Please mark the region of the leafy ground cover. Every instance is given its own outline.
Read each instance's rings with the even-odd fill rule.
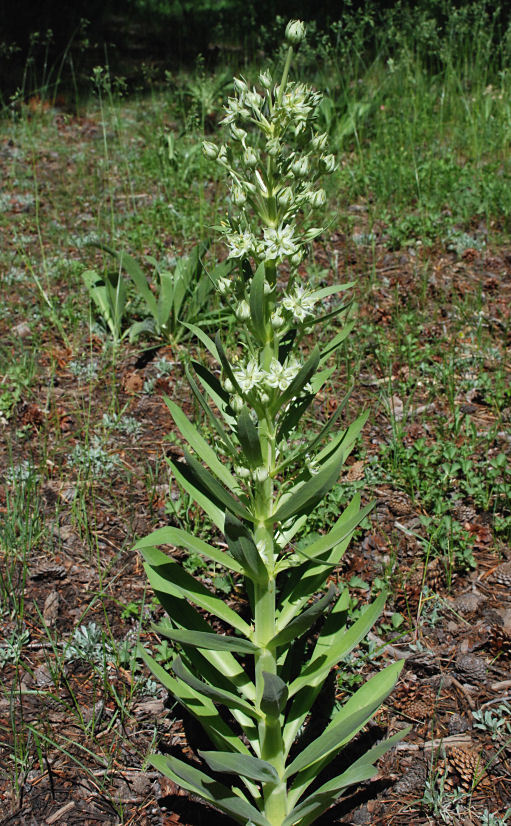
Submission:
[[[180,455],[164,396],[177,400],[195,422],[203,416],[190,396],[183,366],[190,354],[204,356],[192,336],[172,344],[155,334],[130,340],[124,333],[147,317],[146,304],[98,241],[171,273],[199,241],[210,240],[210,227],[229,206],[214,169],[199,151],[202,137],[216,132],[228,74],[206,75],[199,64],[195,77],[172,77],[168,89],[143,100],[123,99],[105,69],[95,72],[95,101],[74,116],[36,98],[1,121],[0,148],[3,188],[0,198],[2,307],[0,315],[1,513],[0,535],[2,823],[198,824],[227,822],[148,769],[144,757],[155,744],[186,754],[199,735],[135,657],[139,639],[164,663],[172,656],[168,644],[150,629],[159,616],[132,544],[159,525],[185,526],[204,537],[201,516],[169,475],[165,458]],[[389,587],[387,610],[379,626],[339,671],[329,699],[338,703],[383,663],[407,659],[399,686],[365,736],[376,739],[412,722],[413,733],[382,761],[378,778],[329,811],[321,823],[503,823],[509,800],[511,648],[511,480],[509,471],[511,247],[505,233],[509,221],[508,74],[482,75],[475,60],[434,73],[407,53],[369,67],[352,66],[342,89],[339,72],[315,78],[330,100],[321,113],[341,155],[341,168],[331,190],[332,224],[303,273],[321,287],[337,273],[355,282],[355,328],[338,361],[336,378],[310,416],[323,422],[355,380],[345,419],[366,407],[372,414],[340,485],[308,523],[309,533],[324,531],[355,489],[377,504],[334,577],[351,584],[353,618],[372,594]],[[124,286],[125,300],[116,338],[87,291],[81,274],[92,268]],[[197,557],[186,562],[236,609],[244,610],[236,582]],[[214,264],[214,248],[203,259]]]

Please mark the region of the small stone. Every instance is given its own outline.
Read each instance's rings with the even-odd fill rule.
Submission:
[[[27,338],[31,336],[32,332],[30,326],[25,322],[21,322],[14,326],[11,331],[14,336],[22,340]]]

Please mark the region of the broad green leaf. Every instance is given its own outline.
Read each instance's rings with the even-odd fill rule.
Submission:
[[[248,753],[248,748],[232,731],[229,726],[218,713],[217,709],[213,702],[208,698],[199,694],[184,683],[179,681],[167,671],[139,644],[137,649],[138,653],[154,676],[186,710],[198,720],[213,744],[222,749],[234,750],[243,753]]]
[[[131,256],[124,252],[117,252],[105,246],[103,248],[118,259],[120,267],[124,268],[130,277],[140,295],[146,303],[147,308],[155,320],[157,320],[157,302],[150,288],[145,275],[137,261]]]
[[[206,658],[195,648],[182,640],[184,656],[193,666],[195,672],[202,675],[210,682],[231,689],[232,685],[251,702],[255,702],[255,686],[233,654],[227,650],[218,650],[218,644],[214,649],[209,647]],[[199,612],[186,600],[177,596],[157,590],[155,594],[158,600],[172,621],[172,628],[167,621],[159,628],[164,635],[168,626],[171,630],[174,626],[187,633],[194,632],[224,639],[223,635],[215,635],[213,628]],[[249,642],[246,640],[239,640],[241,644]],[[240,639],[231,637],[225,639]]]
[[[232,556],[243,568],[247,576],[253,581],[260,584],[268,581],[268,575],[266,567],[261,557],[250,532],[243,523],[227,511],[225,517],[224,531],[229,550]]]
[[[218,688],[195,677],[185,666],[180,656],[177,656],[172,664],[172,669],[177,677],[203,696],[209,697],[215,703],[223,704],[228,710],[237,709],[242,711],[249,716],[255,719],[262,717],[258,709],[238,695],[232,693]]]
[[[162,623],[154,626],[154,630],[159,634],[184,645],[190,645],[208,651],[228,651],[245,654],[253,654],[259,649],[253,643],[248,640],[235,637],[216,634],[212,633],[172,628],[169,624]]]
[[[243,519],[250,519],[251,516],[249,512],[238,500],[234,499],[216,479],[193,457],[185,450],[184,454],[189,473],[194,484],[216,506],[222,506]]]
[[[297,397],[316,371],[318,365],[320,360],[320,353],[319,348],[317,344],[313,351],[291,383],[282,393],[275,403],[276,411],[283,407],[289,401]]]
[[[164,401],[169,409],[175,424],[189,444],[212,471],[228,489],[237,494],[241,493],[238,482],[231,474],[218,458],[215,452],[179,407],[171,400],[167,397],[164,397]]]
[[[218,434],[224,447],[231,456],[233,458],[237,457],[237,451],[221,422],[211,409],[207,401],[198,387],[186,364],[185,369],[186,376],[191,389],[195,397],[199,403],[208,420]]]
[[[255,826],[271,826],[266,817],[243,797],[239,797],[241,792],[235,793],[225,786],[211,778],[200,770],[171,756],[155,754],[148,757],[152,765],[160,772],[171,779],[178,785],[199,796],[230,816],[237,822],[246,826],[251,822]]]
[[[370,512],[374,508],[374,504],[371,503],[362,509],[357,511],[351,519],[343,519],[344,514],[340,518],[334,527],[329,533],[322,536],[304,549],[300,549],[296,548],[295,553],[306,558],[308,560],[327,567],[331,567],[333,563],[331,557],[320,558],[321,554],[328,552],[334,547],[353,535],[354,531],[357,527]]]
[[[347,323],[340,332],[332,339],[321,353],[321,363],[323,363],[339,346],[349,335],[353,329],[355,321]]]
[[[229,569],[236,573],[243,573],[243,568],[227,554],[225,550],[221,550],[205,542],[199,538],[181,529],[168,526],[157,529],[145,537],[141,539],[134,545],[134,549],[139,550],[148,547],[152,547],[166,544],[180,548],[184,548],[190,552],[199,554]]]
[[[217,331],[215,338],[215,343],[221,365],[225,373],[232,383],[232,384],[236,389],[240,396],[244,396],[235,377],[234,373],[225,353],[220,337],[220,335]]]
[[[237,425],[237,435],[244,454],[251,468],[262,466],[263,461],[258,430],[251,417],[247,407],[243,406],[238,418]]]
[[[404,663],[400,661],[392,664],[381,671],[373,677],[360,689],[351,698],[334,716],[331,722],[324,732],[304,749],[298,755],[287,768],[285,776],[288,778],[310,766],[325,757],[338,752],[343,745],[350,740],[371,717],[394,687]],[[294,785],[299,786],[301,781],[297,776]]]
[[[160,288],[159,293],[157,307],[157,322],[160,329],[167,325],[171,316],[173,306],[174,294],[174,279],[171,273],[163,271],[159,273]],[[173,319],[174,325],[175,327],[175,319]]]
[[[189,469],[186,464],[175,462],[168,460],[170,466],[177,481],[186,491],[200,506],[210,518],[214,525],[223,533],[224,523],[224,511],[215,503],[203,492],[202,487],[198,487],[195,477],[190,474]]]
[[[312,292],[311,297],[317,301],[327,297],[333,294],[348,290],[356,286],[356,282],[352,281],[345,284],[336,284],[322,288]]]
[[[411,728],[399,732],[370,749],[350,766],[345,772],[323,784],[312,794],[296,806],[284,820],[282,826],[289,826],[296,824],[307,826],[315,821],[338,797],[342,790],[370,779],[376,774],[377,770],[374,764],[379,758],[406,736]]]
[[[318,445],[320,445],[332,429],[334,425],[344,410],[347,403],[348,402],[353,390],[353,385],[345,395],[343,399],[335,411],[330,417],[317,434],[305,447],[305,451],[312,456],[314,451]],[[286,466],[287,462],[283,465]]]
[[[344,452],[344,460],[349,455],[355,443],[369,416],[369,411],[365,411],[352,422],[346,430],[342,431],[334,437],[329,444],[324,447],[315,457],[316,461],[321,462],[329,458],[338,445],[342,444]]]
[[[314,398],[314,394],[310,394],[302,398],[294,399],[289,405],[282,418],[277,433],[277,444],[283,439],[287,439],[291,432],[297,425],[304,413],[309,407]],[[279,470],[292,464],[298,456],[305,452],[301,447],[279,466]]]
[[[181,596],[191,600],[195,605],[208,611],[235,628],[249,640],[252,635],[250,626],[222,600],[215,596],[201,583],[188,573],[177,563],[155,548],[145,548],[142,553],[146,562],[145,567],[151,586],[156,590],[176,596]]]
[[[263,670],[264,685],[263,690],[263,694],[260,705],[261,709],[264,714],[274,717],[278,717],[285,706],[288,698],[288,689],[286,684],[276,675]]]
[[[231,752],[225,752],[205,751],[199,750],[198,753],[202,759],[204,759],[212,771],[222,773],[234,774],[238,776],[244,776],[257,781],[272,783],[279,783],[279,777],[274,767],[268,762],[249,755],[234,754]]]
[[[343,448],[341,446],[319,472],[310,478],[307,482],[294,486],[285,496],[284,500],[277,509],[273,516],[274,521],[285,522],[292,517],[304,512],[309,512],[337,482],[342,465],[344,456]]]
[[[202,343],[215,359],[215,360],[219,362],[219,358],[217,349],[214,343],[210,337],[198,326],[194,324],[182,321],[183,325],[189,329]]]
[[[346,313],[348,309],[352,306],[353,302],[351,301],[345,304],[340,304],[330,311],[322,315],[312,316],[304,321],[304,327],[311,328],[317,325],[325,324],[333,319]]]
[[[229,412],[229,396],[222,386],[218,379],[208,369],[196,362],[192,362],[194,369],[204,389],[209,397],[217,407],[227,424],[234,429],[237,420]]]
[[[344,629],[344,617],[336,612],[331,613],[321,631],[316,644],[311,661],[303,668],[301,674],[289,687],[290,696],[292,696],[305,686],[315,686],[322,683],[329,671],[363,639],[381,614],[385,604],[385,594],[380,594],[371,604],[367,606],[350,628],[339,635],[339,620],[343,624],[340,626]]]
[[[336,588],[331,584],[327,593],[310,607],[293,619],[273,637],[268,646],[274,649],[291,641],[298,638],[312,627],[316,622],[325,612],[329,604],[333,601],[336,596]]]
[[[256,272],[251,281],[249,301],[250,301],[251,320],[255,331],[259,338],[260,342],[264,344],[266,340],[266,321],[265,314],[266,300],[264,292],[265,278],[265,265],[263,261],[257,268]]]

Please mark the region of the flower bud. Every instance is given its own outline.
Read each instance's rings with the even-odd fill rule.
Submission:
[[[308,174],[309,168],[309,162],[307,156],[305,156],[296,159],[291,165],[291,171],[293,175],[299,178],[304,177]]]
[[[210,141],[203,141],[202,145],[202,149],[205,156],[206,157],[212,160],[217,159],[219,153],[219,149],[216,144]]]
[[[234,391],[234,387],[232,382],[230,378],[226,377],[223,383],[225,389],[227,393],[232,394]]]
[[[244,406],[244,402],[243,399],[239,396],[235,396],[231,401],[231,405],[235,412],[240,413]]]
[[[275,157],[278,155],[281,148],[281,143],[277,137],[272,137],[267,140],[266,145],[266,150],[270,156]]]
[[[333,154],[327,154],[329,155],[322,156],[321,159],[325,167],[326,173],[332,173],[335,169],[336,164],[335,162],[335,158]]]
[[[255,167],[257,164],[257,156],[255,152],[252,147],[247,147],[244,152],[244,156],[243,157],[245,165],[251,168]]]
[[[257,482],[261,483],[267,480],[268,478],[268,472],[266,468],[264,467],[259,467],[255,469],[254,474],[254,478]]]
[[[265,279],[263,287],[263,291],[264,295],[268,295],[272,293],[273,292],[273,288]]]
[[[250,308],[248,303],[245,299],[239,303],[236,309],[235,314],[239,321],[247,321],[251,316]]]
[[[326,202],[326,193],[322,188],[311,193],[309,198],[311,206],[314,208],[322,207]]]
[[[236,78],[236,76],[233,80],[234,86],[236,91],[243,94],[244,93],[248,91],[248,86],[246,82],[241,78]]]
[[[231,284],[227,278],[221,277],[216,283],[217,289],[221,295],[226,295],[229,290],[230,290]],[[231,390],[227,392],[232,392]]]
[[[246,201],[246,194],[244,190],[240,185],[235,183],[232,188],[231,193],[231,199],[234,204],[238,206],[243,205]]]
[[[298,20],[290,20],[286,27],[285,34],[287,42],[291,45],[298,45],[305,37],[305,26],[303,22]]]
[[[246,93],[246,103],[252,107],[252,109],[257,110],[261,109],[263,104],[263,99],[259,93],[254,90]]]
[[[285,322],[284,323],[284,318],[279,314],[281,313],[276,312],[276,313],[272,315],[271,322],[271,324],[272,328],[276,330],[281,328]]]
[[[243,142],[247,135],[246,131],[240,127],[239,127],[232,123],[231,128],[231,134],[234,139]]]
[[[264,88],[268,90],[271,88],[272,82],[272,78],[268,70],[265,71],[260,73],[259,78],[259,80],[261,84]]]
[[[289,207],[293,202],[293,190],[288,186],[280,191],[277,197],[278,203],[282,206]]]
[[[262,392],[260,395],[260,400],[261,404],[265,405],[269,403],[270,399],[269,395],[265,392]]]
[[[315,150],[322,151],[326,147],[328,139],[327,133],[316,133],[313,137],[311,141],[312,146]]]
[[[301,262],[303,257],[303,253],[301,249],[298,250],[298,251],[293,254],[290,258],[290,260],[291,264],[295,267],[299,266]]]
[[[250,469],[243,466],[236,466],[234,469],[237,476],[242,479],[248,478],[250,475]]]

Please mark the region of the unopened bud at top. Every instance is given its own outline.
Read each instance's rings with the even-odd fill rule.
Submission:
[[[248,86],[244,79],[235,77],[233,83],[234,81],[234,86],[236,90],[237,91],[241,93],[247,92],[248,90]]]
[[[261,72],[259,76],[260,83],[265,89],[270,90],[272,83],[272,78],[268,70]]]
[[[208,158],[214,160],[218,157],[219,149],[217,145],[212,142],[208,141],[203,141],[202,147],[204,155]]]
[[[286,27],[285,35],[287,42],[292,45],[298,45],[305,37],[305,26],[303,22],[298,20],[290,20]]]

